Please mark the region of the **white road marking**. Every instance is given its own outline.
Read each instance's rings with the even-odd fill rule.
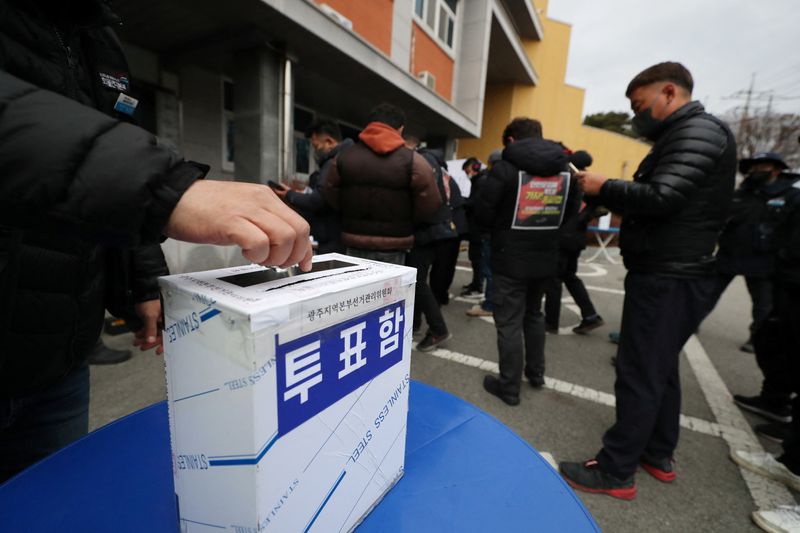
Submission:
[[[741,449],[754,452],[764,452],[763,448],[754,433],[749,424],[733,401],[731,394],[696,336],[694,334],[684,346],[684,351],[705,396],[706,400],[720,427],[725,428],[721,436],[732,450]],[[796,505],[794,498],[784,485],[739,467],[753,499],[759,509],[770,509],[782,505]]]
[[[683,350],[706,398],[708,405],[718,422],[712,422],[681,414],[680,425],[690,430],[724,439],[731,450],[740,449],[757,452],[764,451],[748,422],[733,402],[730,392],[696,336],[692,335]],[[784,485],[739,467],[753,500],[759,509],[770,509],[782,505],[796,505],[794,497]],[[545,377],[545,387],[608,406],[615,406],[615,397],[610,394],[551,378]],[[495,373],[500,373],[496,363],[437,348],[431,355]],[[589,267],[593,272],[578,272],[580,277],[601,277],[608,274],[606,269],[597,264],[580,262],[581,267]],[[586,285],[587,290],[612,294],[625,295],[625,290]],[[565,300],[566,307],[580,316],[577,307]],[[572,334],[571,327],[561,327],[558,334]],[[495,323],[491,317],[480,317],[490,323]],[[544,452],[543,456],[550,462],[552,456]],[[458,267],[458,269],[471,272],[472,268]]]
[[[615,407],[615,398],[612,394],[545,376],[545,388],[577,397],[581,399],[611,407]],[[443,359],[496,374],[499,374],[499,368],[497,363],[472,356],[440,348],[429,352],[424,353]],[[733,427],[727,427],[717,423],[681,414],[680,422],[682,427],[700,433],[718,437],[728,434],[735,437],[739,436],[740,430]]]
[[[552,468],[557,471],[558,467],[554,457],[551,452],[539,452],[540,456],[545,459]]]
[[[603,267],[597,264],[591,263],[580,263],[581,268],[587,268],[591,269],[591,272],[579,272],[576,274],[580,277],[602,277],[607,275],[608,271]]]
[[[620,295],[624,295],[625,291],[624,290],[601,287],[597,286],[585,285],[585,289],[594,291]]]

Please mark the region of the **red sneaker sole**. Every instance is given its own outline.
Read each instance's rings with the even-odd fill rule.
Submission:
[[[615,498],[626,500],[631,500],[635,499],[637,493],[637,489],[635,485],[629,488],[611,489],[596,489],[583,486],[564,476],[565,481],[573,488],[579,490],[590,493],[606,494]]]
[[[644,463],[639,464],[645,471],[658,480],[664,483],[670,483],[675,480],[677,476],[675,472],[666,472],[655,467]]]

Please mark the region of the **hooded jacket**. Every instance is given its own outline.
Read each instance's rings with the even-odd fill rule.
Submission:
[[[527,138],[510,143],[503,151],[502,160],[494,164],[483,187],[473,204],[478,224],[491,229],[491,265],[494,272],[517,279],[526,279],[556,276],[558,259],[558,229],[526,230],[512,228],[512,223],[517,211],[517,200],[520,182],[520,170],[535,176],[552,176],[566,170],[568,159],[561,146],[550,140]]]
[[[125,312],[134,299],[141,301],[158,297],[155,276],[166,271],[159,245],[163,226],[183,192],[206,172],[201,166],[181,160],[176,154],[159,144],[154,136],[130,123],[130,116],[113,109],[118,96],[129,90],[129,71],[118,41],[110,26],[118,21],[100,1],[50,2],[0,0],[0,394],[14,395],[41,390],[55,383],[84,363],[101,330],[105,306],[113,302],[117,312]],[[134,249],[132,261],[125,249]]]
[[[416,224],[430,221],[442,203],[431,166],[418,154],[404,146],[404,142],[398,130],[379,122],[372,122],[359,134],[359,142],[338,154],[325,185],[325,197],[334,208],[340,211],[342,219],[342,243],[348,247],[365,250],[398,251],[410,249],[414,241],[414,229]]]
[[[722,121],[707,113],[699,102],[690,102],[674,112],[663,121],[651,151],[640,164],[632,181],[606,180],[599,193],[599,202],[612,211],[622,215],[620,245],[625,265],[629,271],[655,273],[672,277],[700,277],[714,274],[713,253],[728,212],[733,192],[737,161],[735,140],[729,128]]]

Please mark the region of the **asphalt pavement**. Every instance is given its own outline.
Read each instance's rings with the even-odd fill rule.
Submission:
[[[577,493],[605,532],[738,532],[761,531],[750,521],[750,513],[760,506],[797,502],[798,495],[754,475],[744,474],[728,457],[731,448],[765,449],[779,454],[780,446],[755,436],[749,428],[762,421],[758,416],[743,413],[732,404],[730,394],[758,394],[761,378],[754,356],[737,349],[747,339],[751,305],[743,280],[737,277],[681,356],[681,375],[683,396],[681,441],[675,455],[677,480],[665,485],[641,471],[637,476],[638,494],[634,501],[624,501],[601,495]],[[600,449],[602,433],[614,422],[613,392],[614,368],[610,361],[617,347],[608,340],[608,333],[618,328],[622,310],[624,267],[604,259],[580,266],[579,273],[606,325],[586,335],[574,335],[571,330],[581,319],[565,288],[563,296],[560,334],[546,336],[546,387],[536,390],[524,383],[520,406],[510,407],[482,390],[482,376],[496,370],[497,354],[495,328],[490,318],[469,318],[465,313],[475,302],[455,297],[442,309],[454,339],[432,353],[412,352],[412,378],[432,385],[463,398],[507,424],[538,451],[553,457],[555,461],[589,459]],[[163,359],[152,351],[136,353],[130,361],[112,366],[92,367],[92,395],[89,426],[93,429],[166,397]],[[451,292],[455,294],[472,278],[467,262],[461,260]],[[104,338],[109,346],[120,348],[130,346],[131,334]],[[531,516],[531,531],[536,531],[536,516]]]

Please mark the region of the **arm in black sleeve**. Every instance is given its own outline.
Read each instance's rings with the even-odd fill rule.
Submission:
[[[173,151],[158,143],[155,136],[138,127],[120,122],[91,108],[52,92],[41,89],[0,70],[0,222],[20,227],[56,227],[74,232],[89,240],[124,246],[158,242],[171,213],[181,196],[195,180],[204,177],[207,167],[182,160]]]
[[[670,139],[663,149],[650,179],[645,182],[633,182],[618,180],[608,180],[600,190],[599,201],[612,211],[620,214],[633,215],[643,214],[652,217],[668,217],[681,210],[718,163],[727,146],[728,138],[722,127],[710,119],[701,118],[688,122],[676,131],[669,133]]]
[[[169,272],[161,246],[157,244],[140,246],[131,250],[131,282],[134,300],[136,303],[160,298],[159,297],[158,277],[168,275]]]
[[[503,169],[509,164],[503,161],[495,164],[480,189],[480,193],[475,199],[473,204],[474,214],[479,224],[485,227],[490,228],[495,226],[495,220],[498,215],[498,209],[505,193],[506,181],[504,177]]]
[[[302,211],[310,213],[318,213],[325,205],[325,200],[319,190],[313,190],[308,193],[302,193],[295,191],[288,191],[286,195],[287,202],[290,206],[295,207]]]

